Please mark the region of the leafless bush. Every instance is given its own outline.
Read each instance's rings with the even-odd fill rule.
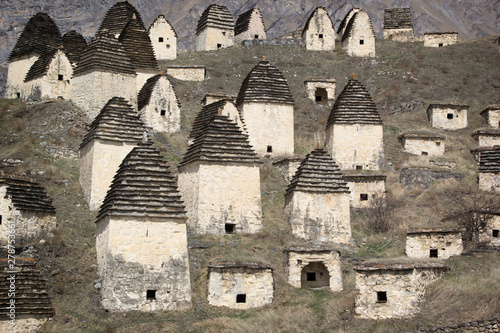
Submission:
[[[367,224],[368,230],[378,233],[384,233],[390,230],[393,225],[393,218],[394,212],[399,203],[399,201],[389,191],[382,195],[378,195],[373,198],[367,211],[368,220]]]

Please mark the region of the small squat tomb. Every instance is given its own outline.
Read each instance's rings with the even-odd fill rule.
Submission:
[[[491,218],[487,222],[486,228],[479,235],[479,242],[487,246],[500,247],[500,213],[495,213],[497,214],[492,214]]]
[[[308,19],[302,32],[302,40],[307,50],[322,51],[328,51],[332,52],[335,51],[335,42],[337,35],[336,33],[329,15],[326,9],[320,6],[314,10]]]
[[[462,233],[462,229],[458,228],[420,228],[418,229],[409,229],[407,232],[405,253],[408,257],[417,258],[433,258],[446,259],[452,256],[457,256],[461,255],[463,250]]]
[[[217,262],[208,264],[208,301],[210,305],[221,307],[222,306],[235,309],[246,309],[264,306],[272,303],[274,295],[274,285],[273,270],[270,265],[252,262]]]
[[[427,286],[431,283],[439,279],[448,268],[442,264],[434,263],[417,263],[413,264],[367,264],[355,266],[354,269],[356,273],[356,286],[355,313],[362,318],[371,319],[407,318],[416,315],[420,310],[420,303],[424,297]]]
[[[288,282],[293,286],[297,288],[328,288],[334,292],[343,290],[342,273],[342,268],[339,251],[332,248],[315,246],[292,246],[284,249],[284,264]]]
[[[488,125],[489,126],[493,128],[498,129],[500,128],[500,105],[489,105],[485,110],[481,111],[480,115],[487,121]]]
[[[335,99],[335,95],[336,81],[333,79],[309,79],[303,82],[307,93],[307,97],[312,100],[319,104],[327,105],[331,103]]]
[[[474,132],[471,136],[478,142],[478,146],[481,147],[487,147],[500,146],[500,129],[492,129],[486,128],[488,129],[480,129]]]
[[[424,46],[429,47],[442,47],[444,46],[456,44],[458,41],[458,32],[435,32],[433,33],[424,33]]]
[[[428,119],[432,127],[437,128],[448,130],[456,130],[466,128],[468,124],[467,118],[467,114],[469,107],[468,105],[448,104],[430,104],[427,110]]]
[[[345,173],[344,177],[350,192],[350,206],[353,208],[369,208],[376,197],[385,196],[386,189],[385,185],[386,179],[385,175],[365,173],[351,173],[349,174]]]
[[[437,156],[445,154],[445,147],[444,142],[446,138],[441,135],[426,131],[418,131],[414,132],[410,132],[399,135],[398,139],[403,146],[405,152],[416,155],[420,155]]]
[[[241,44],[245,40],[253,40],[266,39],[266,29],[262,17],[260,10],[256,7],[255,7],[241,14],[238,18],[235,25],[234,40],[234,44]]]
[[[487,150],[481,151],[480,157],[479,170],[479,189],[485,191],[500,192],[500,146],[491,147],[491,148]]]
[[[413,41],[413,27],[410,8],[407,7],[403,8],[393,8],[385,9],[384,14],[384,20],[383,39],[389,39],[402,42],[406,42]]]

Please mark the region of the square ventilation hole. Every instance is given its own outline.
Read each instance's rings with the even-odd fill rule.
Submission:
[[[323,38],[323,34],[319,34],[319,38],[322,39]]]
[[[259,36],[257,33],[255,36],[254,34],[254,39],[258,39],[259,37]]]
[[[368,199],[368,194],[366,194],[362,193],[361,195],[360,193],[360,201],[367,201]]]
[[[306,275],[306,280],[309,281],[316,281],[316,273],[314,272],[307,272]]]
[[[267,146],[267,151],[268,153],[272,153],[272,146],[270,145]]]
[[[58,75],[58,79],[59,81],[63,81],[63,75],[59,74]]]
[[[0,226],[2,223],[2,215],[0,215]]]
[[[428,154],[428,152],[424,151],[423,152],[422,150],[421,155],[427,156]]]
[[[20,98],[20,94],[21,95],[18,91],[18,93],[16,93],[17,98]]]
[[[436,142],[436,146],[440,146],[441,144],[441,142]]]
[[[164,41],[163,37],[159,37],[158,40],[158,42],[163,42]]]
[[[386,291],[380,291],[378,292],[377,293],[377,303],[386,303],[387,301],[387,295]]]
[[[155,300],[156,298],[156,290],[147,290],[146,295],[146,299],[149,300]]]
[[[447,115],[447,119],[453,119],[454,117],[455,116],[451,113],[448,113]]]
[[[356,170],[361,170],[364,168],[362,166],[358,165],[356,166]]]
[[[438,249],[430,249],[430,252],[429,257],[432,258],[438,258]]]
[[[226,223],[225,226],[225,230],[226,234],[231,234],[235,233],[236,228],[236,224],[234,224]]]
[[[500,237],[500,230],[496,229],[493,229],[492,232],[492,237],[495,237],[496,238]]]
[[[443,43],[439,43],[438,46],[438,47],[442,47],[443,45]]]
[[[166,114],[166,110],[160,110],[160,114],[161,116],[165,116]]]
[[[217,44],[217,49],[220,49],[222,46],[222,44]]]
[[[317,102],[321,102],[322,100],[322,96],[315,96],[316,103]]]
[[[359,43],[360,45],[364,45],[364,40],[360,40]]]
[[[246,294],[237,294],[236,297],[236,303],[246,303]]]

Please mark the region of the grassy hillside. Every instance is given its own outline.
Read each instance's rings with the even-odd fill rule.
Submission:
[[[302,243],[293,238],[283,213],[285,181],[267,160],[261,170],[264,232],[258,235],[231,235],[221,236],[189,235],[193,308],[187,311],[152,313],[110,313],[101,308],[96,288],[95,214],[89,212],[78,182],[78,160],[51,158],[46,147],[53,144],[77,148],[85,132],[80,111],[64,100],[27,105],[21,101],[1,100],[0,105],[0,161],[11,158],[24,161],[19,165],[6,167],[7,171],[29,173],[46,186],[57,210],[58,228],[45,244],[32,240],[40,258],[40,268],[49,280],[56,316],[41,328],[41,332],[379,332],[406,332],[421,328],[500,316],[500,263],[498,254],[454,258],[446,261],[452,270],[428,289],[421,313],[412,319],[377,321],[357,319],[354,315],[354,274],[348,259],[344,264],[344,292],[337,293],[321,290],[296,289],[287,284],[282,261],[284,247]],[[198,83],[173,80],[182,106],[182,128],[180,133],[165,136],[173,148],[182,152],[186,151],[190,125],[201,107],[200,101],[207,91],[236,95],[244,78],[263,56],[284,73],[295,100],[295,151],[300,158],[324,141],[324,130],[331,107],[317,105],[306,98],[303,81],[309,78],[332,78],[337,80],[337,96],[353,73],[369,89],[383,117],[387,186],[398,204],[392,218],[393,226],[388,233],[375,234],[370,231],[366,212],[351,212],[353,235],[358,245],[355,249],[342,251],[343,257],[380,260],[404,255],[405,232],[408,227],[452,225],[441,221],[448,211],[444,193],[446,189],[468,185],[476,186],[477,166],[469,151],[476,145],[470,134],[485,123],[478,113],[489,104],[500,102],[500,54],[494,38],[485,38],[443,48],[424,48],[421,43],[401,43],[377,40],[377,59],[347,58],[340,49],[333,53],[311,52],[295,46],[266,46],[232,48],[215,52],[181,54],[177,60],[162,65],[205,65],[208,71],[208,80]],[[430,102],[453,102],[470,105],[468,129],[446,133],[446,154],[434,160],[458,163],[451,171],[462,175],[460,183],[452,180],[436,181],[429,190],[408,190],[399,185],[399,170],[406,165],[422,165],[438,170],[425,156],[412,156],[402,151],[396,136],[404,131],[429,128],[425,110]],[[217,259],[262,261],[273,265],[276,291],[273,304],[262,308],[243,311],[212,307],[207,302],[207,263]],[[179,159],[172,151],[162,148],[174,172]]]

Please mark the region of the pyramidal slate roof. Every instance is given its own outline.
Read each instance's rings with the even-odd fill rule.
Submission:
[[[30,54],[35,53],[33,54],[42,55],[53,50],[62,45],[62,40],[60,32],[54,21],[45,13],[38,13],[29,20],[14,47],[9,57],[10,60]]]
[[[233,103],[228,100],[220,100],[213,103],[203,106],[199,113],[197,115],[193,123],[190,134],[188,138],[193,139],[204,129],[207,124],[213,120],[218,113],[219,109],[223,109],[227,103]]]
[[[307,155],[301,163],[286,190],[285,195],[293,191],[314,192],[325,192],[329,193],[333,192],[340,193],[349,193],[349,189],[338,166],[332,157],[324,150],[320,148],[317,148]]]
[[[178,98],[177,99],[177,94],[174,87],[170,81],[167,75],[163,74],[158,74],[154,76],[149,78],[139,92],[138,97],[138,110],[141,110],[150,102],[151,96],[155,86],[160,79],[161,78],[163,78],[169,81],[176,96],[176,101],[178,106],[180,107],[180,102]]]
[[[371,34],[374,36],[373,26],[371,20],[366,12],[360,10],[354,14],[349,21],[342,37],[342,42],[345,41],[348,37],[352,35],[352,31],[358,17],[360,17],[364,14],[361,13],[365,13],[368,17]]]
[[[119,38],[135,69],[145,69],[158,70],[158,66],[157,63],[149,35],[143,26],[134,15],[127,25]]]
[[[200,32],[208,27],[233,30],[234,28],[234,22],[230,12],[225,6],[215,4],[211,4],[202,14],[197,24],[196,34],[197,36]]]
[[[101,207],[97,217],[97,221],[106,216],[119,216],[186,219],[185,207],[177,187],[177,181],[172,175],[166,162],[160,154],[160,151],[149,143],[140,143],[123,160],[114,178]]]
[[[489,149],[482,150],[480,156],[479,169],[479,173],[500,173],[500,146],[496,146]]]
[[[351,9],[346,15],[341,22],[337,31],[337,32],[339,35],[343,32],[345,32],[346,27],[349,22],[352,15],[360,10],[359,8],[353,7],[355,8],[351,8]],[[339,36],[342,37],[344,36]]]
[[[248,102],[260,102],[280,104],[295,104],[286,80],[281,72],[267,61],[263,60],[258,63],[258,65],[253,68],[243,81],[236,100],[236,105],[238,106],[243,103]]]
[[[261,13],[257,7],[253,7],[253,8],[239,15],[234,28],[235,32],[235,36],[240,34],[248,30],[252,15],[253,12],[256,11],[258,15],[265,30],[265,27]]]
[[[38,211],[56,214],[55,208],[52,205],[52,199],[47,194],[44,188],[39,184],[33,180],[27,177],[18,175],[0,173],[0,186],[6,186],[7,190],[6,193],[11,199],[15,208],[19,210]]]
[[[135,74],[134,66],[122,45],[118,40],[109,35],[103,35],[96,36],[81,54],[80,59],[74,71],[75,75],[89,71],[96,70],[115,73],[130,74]]]
[[[205,123],[200,129],[192,144],[189,146],[188,150],[179,166],[182,166],[194,161],[236,162],[243,163],[259,163],[258,157],[249,142],[247,135],[243,133],[235,122],[230,120],[228,116],[216,114],[211,121]]]
[[[327,10],[321,6],[319,6],[313,11],[306,22],[306,23],[303,29],[302,34],[303,35],[309,28],[310,23],[313,17],[320,14],[322,11],[329,18],[332,29],[335,31],[333,24]]]
[[[140,15],[136,8],[127,1],[119,1],[109,9],[104,18],[95,36],[102,34],[109,34],[116,38],[120,36],[127,25],[131,19],[135,16],[141,28],[145,30],[145,27]]]
[[[42,77],[46,74],[53,59],[55,55],[58,50],[53,50],[44,54],[37,59],[30,68],[25,78],[24,82],[26,82]]]
[[[411,17],[411,13],[410,8],[391,8],[385,9],[384,14],[384,29],[396,29],[409,28],[413,28]]]
[[[0,259],[0,316],[7,319],[10,312],[9,306],[12,298],[15,301],[15,310],[16,318],[22,315],[31,316],[52,317],[55,315],[51,300],[47,291],[48,287],[46,280],[42,278],[40,271],[36,269],[34,259],[30,258],[16,258],[14,271],[11,269],[7,259]],[[8,297],[11,281],[7,279],[15,274],[15,294],[13,298]]]
[[[338,97],[330,113],[327,124],[327,128],[336,123],[339,124],[382,124],[382,120],[380,115],[372,98],[365,87],[358,81],[354,79],[350,79]]]
[[[144,125],[138,114],[128,102],[123,97],[113,97],[106,104],[91,124],[88,132],[85,136],[80,147],[81,148],[92,140],[101,139],[123,142],[141,142],[145,130]]]
[[[65,34],[62,38],[64,49],[69,59],[72,64],[76,64],[78,61],[83,51],[87,46],[86,41],[82,35],[78,33],[73,29]]]

